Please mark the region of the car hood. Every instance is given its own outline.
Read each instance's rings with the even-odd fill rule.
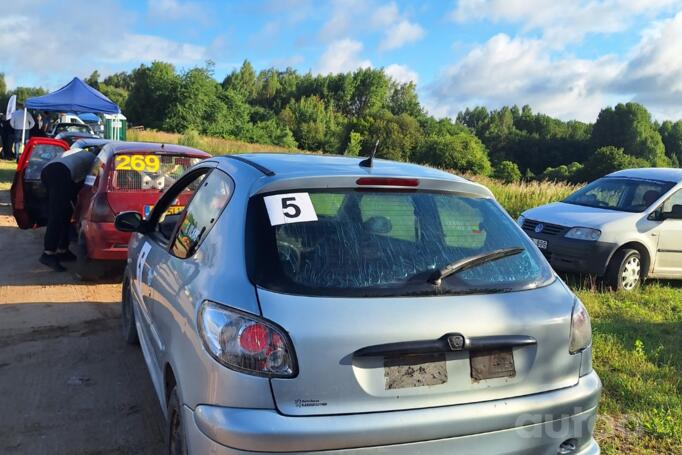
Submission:
[[[599,229],[608,223],[634,217],[641,216],[641,214],[590,207],[560,202],[555,202],[525,211],[522,215],[527,218],[537,221],[571,227],[579,226]]]

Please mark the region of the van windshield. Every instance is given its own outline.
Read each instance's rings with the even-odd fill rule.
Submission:
[[[595,181],[567,197],[563,202],[576,205],[628,212],[641,212],[645,210],[673,187],[674,183],[661,181],[630,178],[605,177]]]
[[[543,286],[553,281],[554,277],[550,267],[515,224],[493,200],[452,193],[417,191],[400,191],[341,189],[326,190],[296,191],[296,195],[305,195],[313,205],[300,219],[305,221],[281,224],[281,219],[269,212],[264,199],[277,193],[252,197],[248,208],[246,232],[247,265],[250,279],[256,285],[278,292],[303,295],[346,296],[401,296],[505,292]],[[448,276],[437,286],[428,281],[435,271],[460,260],[502,249],[524,247],[523,252],[480,264]],[[277,200],[290,215],[300,213],[288,203],[292,198],[280,193]]]

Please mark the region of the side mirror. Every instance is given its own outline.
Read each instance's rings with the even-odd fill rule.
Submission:
[[[671,211],[662,213],[662,216],[664,220],[671,219],[678,220],[682,220],[682,205],[675,204],[677,205],[673,205]]]
[[[142,232],[145,223],[143,219],[141,214],[133,211],[129,211],[120,213],[116,216],[114,224],[117,230],[123,232]]]

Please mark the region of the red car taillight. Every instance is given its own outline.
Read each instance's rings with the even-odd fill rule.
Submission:
[[[271,377],[289,378],[294,377],[297,373],[296,361],[293,346],[285,332],[271,323],[249,314],[209,301],[205,301],[200,308],[198,318],[198,328],[205,348],[211,356],[226,367],[249,374]]]
[[[109,204],[106,193],[98,193],[94,198],[91,207],[90,213],[90,217],[91,221],[96,222],[114,222],[115,214],[113,210]]]

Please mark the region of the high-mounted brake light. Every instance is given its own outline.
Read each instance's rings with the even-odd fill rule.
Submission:
[[[418,179],[404,178],[395,178],[373,177],[361,177],[356,180],[356,184],[360,186],[386,186],[409,187],[416,187],[420,184]]]

